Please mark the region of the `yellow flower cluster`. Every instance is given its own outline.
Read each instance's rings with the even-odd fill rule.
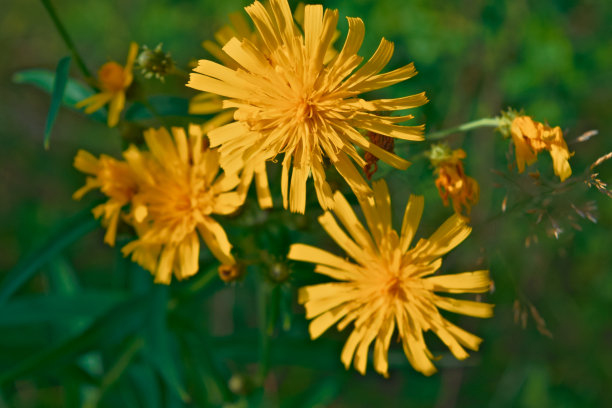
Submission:
[[[411,246],[424,208],[424,197],[410,196],[400,233],[393,229],[390,194],[384,180],[369,184],[358,171],[381,160],[400,170],[411,164],[393,153],[394,140],[423,141],[424,126],[403,126],[413,115],[391,116],[394,112],[415,108],[428,102],[424,92],[392,99],[366,99],[363,94],[403,82],[417,74],[413,64],[382,73],[393,54],[393,44],[383,38],[373,56],[365,62],[358,54],[366,31],[361,19],[348,17],[348,35],[340,51],[334,50],[339,12],[308,4],[293,15],[286,0],[271,0],[265,6],[257,1],[245,8],[255,27],[254,32],[244,18],[232,14],[232,24],[216,34],[218,44],[207,42],[203,44],[221,63],[201,59],[187,85],[203,92],[191,102],[191,112],[219,114],[209,123],[188,128],[150,129],[143,133],[147,150],[131,145],[120,160],[79,151],[74,167],[89,175],[85,186],[75,193],[76,200],[92,189],[98,189],[109,199],[93,211],[107,229],[105,243],[114,244],[120,219],[133,228],[136,238],[125,245],[121,251],[155,275],[156,282],[165,284],[194,275],[199,269],[200,237],[220,263],[219,276],[226,282],[238,280],[244,272],[232,254],[226,231],[212,216],[232,214],[241,206],[254,179],[261,208],[273,206],[265,165],[282,154],[281,189],[284,207],[303,214],[306,208],[306,180],[312,176],[319,204],[325,211],[318,221],[353,262],[310,245],[293,244],[287,258],[316,264],[315,272],[330,277],[335,281],[301,288],[298,301],[305,306],[313,340],[336,323],[339,330],[354,325],[340,357],[347,368],[352,364],[362,373],[366,371],[368,351],[374,341],[374,369],[382,375],[388,376],[388,349],[396,330],[407,358],[415,369],[427,375],[434,373],[433,356],[425,343],[424,332],[433,331],[458,359],[468,358],[465,349],[477,350],[482,340],[444,319],[439,309],[477,317],[491,317],[492,305],[437,294],[482,293],[490,288],[489,274],[487,270],[440,275],[441,258],[467,238],[471,230],[460,215],[453,215],[431,236]],[[438,165],[437,187],[446,204],[450,198],[457,214],[478,200],[478,184],[463,172],[464,151],[458,149]],[[109,126],[115,125],[125,100],[125,90],[131,84],[132,48],[125,68],[106,64],[100,71],[101,93],[79,103],[91,113],[110,100]],[[330,163],[346,181],[359,201],[367,226],[362,224],[341,192],[333,192],[326,179],[326,163]],[[529,147],[536,152],[543,149],[531,138]]]
[[[235,191],[240,182],[237,175],[219,174],[219,152],[209,149],[200,126],[190,125],[187,134],[183,128],[172,128],[172,135],[164,128],[147,130],[144,135],[148,152],[131,145],[123,154],[125,161],[119,161],[103,155],[98,159],[84,151],[79,151],[75,159],[75,168],[91,175],[84,186],[73,195],[77,200],[87,191],[97,188],[108,197],[108,201],[94,209],[94,215],[102,218],[107,230],[105,241],[111,245],[115,242],[117,226],[120,218],[133,227],[138,237],[122,248],[123,253],[154,274],[156,282],[169,284],[173,274],[180,280],[196,274],[199,268],[200,236],[217,259],[224,264],[231,264],[235,262],[228,239],[223,228],[211,215],[218,214],[223,215],[233,213],[242,203],[240,194]]]

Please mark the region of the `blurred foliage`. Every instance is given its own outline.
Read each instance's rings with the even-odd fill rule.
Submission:
[[[443,352],[439,373],[428,379],[412,370],[399,347],[391,346],[391,379],[345,371],[338,358],[346,335],[332,330],[316,341],[309,341],[303,312],[295,303],[295,288],[319,280],[310,266],[291,264],[287,280],[284,259],[291,242],[316,243],[336,251],[315,220],[321,211],[313,200],[304,217],[279,210],[260,212],[252,196],[238,217],[223,220],[240,258],[257,257],[265,261],[249,266],[243,282],[227,284],[217,278],[217,262],[204,250],[199,273],[192,279],[166,287],[153,285],[150,275],[121,256],[119,249],[105,246],[97,224],[74,224],[85,204],[71,201],[71,195],[84,181],[71,164],[77,149],[117,155],[122,147],[120,135],[138,134],[143,127],[163,125],[137,103],[126,113],[132,122],[111,130],[73,110],[61,109],[55,123],[49,152],[43,149],[43,135],[51,96],[31,86],[11,82],[14,73],[31,69],[55,71],[58,61],[69,53],[41,4],[15,1],[3,5],[0,27],[4,58],[0,70],[2,102],[0,109],[0,249],[0,293],[18,292],[0,301],[0,407],[111,406],[171,407],[175,406],[358,407],[384,406],[599,407],[612,405],[612,321],[612,253],[609,249],[612,224],[612,200],[577,181],[569,194],[555,194],[556,188],[533,191],[531,178],[507,169],[507,142],[488,128],[448,137],[451,146],[467,151],[466,171],[481,184],[481,200],[472,211],[473,235],[445,260],[444,271],[451,272],[489,267],[496,289],[487,299],[496,304],[494,319],[460,319],[461,325],[485,339],[481,351],[462,363]],[[521,108],[538,120],[561,126],[575,155],[570,162],[577,176],[599,157],[612,150],[610,113],[612,58],[612,3],[599,0],[515,1],[336,0],[323,2],[343,15],[363,17],[367,32],[361,55],[369,55],[382,36],[396,42],[391,68],[414,61],[420,75],[384,94],[389,97],[426,91],[430,101],[416,116],[434,131],[495,114],[509,106]],[[59,0],[52,2],[92,71],[111,58],[121,60],[130,40],[153,47],[160,43],[186,71],[190,61],[209,57],[199,44],[227,22],[227,14],[247,5],[249,1],[170,0],[128,2]],[[450,214],[437,195],[431,167],[421,154],[428,146],[397,146],[414,164],[407,172],[392,171],[381,163],[398,210],[412,192],[426,196],[425,226],[436,225]],[[184,87],[185,78],[169,76],[164,83],[135,74],[140,95],[157,95],[149,101],[156,107],[174,106],[169,118],[177,122],[194,90]],[[598,223],[580,222],[581,232],[564,226],[557,238],[550,234],[550,218],[567,225],[569,204],[599,207]],[[612,160],[597,167],[603,181],[612,181]],[[584,143],[570,142],[589,129],[599,129],[599,135]],[[539,170],[551,180],[550,158],[541,156]],[[80,89],[68,81],[64,100]],[[552,207],[537,225],[539,208]],[[431,337],[434,352],[444,348]],[[71,78],[80,78],[73,63]],[[433,232],[424,226],[420,236]]]

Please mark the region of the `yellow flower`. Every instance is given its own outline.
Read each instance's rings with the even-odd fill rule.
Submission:
[[[364,25],[361,19],[348,18],[349,30],[344,46],[337,56],[326,63],[325,58],[334,35],[338,19],[338,10],[324,10],[321,5],[305,6],[303,35],[294,20],[286,0],[270,0],[270,12],[258,1],[245,8],[257,28],[261,42],[259,46],[247,38],[231,38],[223,48],[223,52],[238,64],[238,68],[227,67],[208,60],[200,60],[187,86],[226,97],[222,107],[236,109],[233,122],[213,130],[209,134],[212,147],[219,146],[222,167],[231,172],[243,167],[259,166],[262,162],[275,159],[278,154],[285,154],[282,161],[281,188],[284,207],[303,214],[306,203],[306,181],[312,174],[318,199],[323,208],[331,208],[334,202],[331,189],[326,181],[323,160],[326,156],[358,195],[368,195],[372,191],[351,160],[361,168],[367,163],[356,151],[357,146],[399,169],[408,168],[408,162],[370,142],[357,129],[367,130],[383,135],[408,140],[422,140],[423,126],[398,126],[413,116],[383,116],[381,112],[409,109],[427,103],[424,93],[393,99],[364,100],[358,96],[363,93],[383,88],[407,80],[416,74],[413,64],[385,73],[380,73],[393,55],[393,43],[383,39],[373,57],[359,68],[363,58],[357,55],[364,36]]]
[[[89,191],[97,188],[110,199],[106,203],[98,205],[93,209],[93,213],[96,218],[102,217],[102,223],[107,229],[104,240],[107,244],[114,246],[119,218],[122,208],[129,203],[138,189],[134,176],[130,168],[125,162],[121,162],[111,157],[102,154],[98,160],[92,154],[80,149],[74,159],[74,167],[82,172],[93,175],[93,177],[87,177],[85,185],[73,194],[74,200],[79,200]]]
[[[179,280],[194,275],[199,270],[200,235],[217,260],[224,264],[233,264],[235,261],[231,253],[231,246],[222,226],[212,218],[212,214],[232,214],[241,204],[239,194],[234,190],[240,181],[236,175],[223,174],[219,176],[219,153],[205,146],[201,126],[190,125],[188,136],[183,128],[172,128],[172,135],[164,128],[146,130],[144,136],[149,151],[144,152],[132,146],[123,154],[138,180],[139,191],[133,198],[132,221],[139,237],[125,246],[122,251],[126,256],[131,254],[133,260],[155,275],[155,282],[169,284],[173,272]]]
[[[228,16],[231,24],[225,25],[214,34],[216,42],[206,40],[201,44],[207,51],[226,66],[233,69],[237,69],[241,66],[229,56],[223,52],[222,47],[230,40],[235,37],[240,38],[245,38],[253,42],[259,48],[264,46],[262,39],[251,27],[241,13],[233,13]],[[207,131],[230,122],[233,118],[233,110],[223,112],[223,98],[213,93],[203,92],[193,97],[190,102],[189,112],[193,114],[218,114],[209,122],[214,122],[216,126],[210,127]],[[247,168],[241,177],[241,184],[238,190],[243,198],[245,198],[253,178],[255,179],[256,189],[259,204],[262,209],[271,208],[273,204],[269,188],[265,163],[260,163],[254,168]],[[333,42],[338,38],[340,32],[336,31],[334,37],[330,43],[326,53],[324,63],[329,62],[337,53],[333,46]],[[304,3],[299,3],[294,14],[295,19],[303,27],[304,13]]]
[[[98,74],[99,85],[101,92],[93,95],[75,104],[77,108],[86,107],[85,113],[90,114],[100,109],[108,103],[109,105],[107,123],[109,127],[113,127],[117,125],[120,114],[125,105],[125,93],[127,89],[131,84],[133,80],[133,67],[138,51],[137,43],[131,42],[129,51],[125,68],[113,61],[107,62],[99,69]]]
[[[537,159],[537,154],[545,150],[549,151],[553,162],[554,173],[559,177],[562,182],[566,179],[571,176],[572,172],[568,161],[572,154],[569,151],[560,127],[552,128],[539,122],[534,121],[528,116],[518,116],[512,121],[511,128],[511,134],[515,147],[515,152],[518,169],[521,174],[525,168],[525,163],[528,165],[533,164]]]
[[[305,304],[307,318],[313,319],[309,326],[311,336],[314,340],[335,323],[340,331],[353,322],[354,328],[341,352],[341,359],[347,369],[353,360],[356,369],[364,375],[366,368],[368,350],[374,339],[374,369],[385,376],[388,375],[388,349],[396,327],[406,356],[416,370],[429,376],[437,370],[431,362],[433,357],[424,340],[423,333],[430,330],[442,340],[457,359],[466,359],[468,355],[464,347],[477,351],[481,339],[446,320],[437,309],[478,317],[492,317],[492,305],[478,302],[439,296],[434,292],[456,293],[480,293],[489,290],[489,273],[485,270],[448,275],[432,275],[441,267],[441,257],[462,242],[472,232],[459,215],[453,215],[429,238],[420,240],[409,250],[421,217],[424,204],[423,197],[411,196],[406,209],[400,235],[391,226],[392,215],[389,194],[385,181],[380,181],[373,184],[374,196],[359,199],[370,232],[363,226],[344,197],[337,191],[334,196],[335,204],[333,211],[344,228],[340,227],[332,214],[326,211],[318,220],[334,240],[356,263],[309,245],[296,244],[291,247],[288,258],[317,264],[314,271],[340,281],[304,287],[299,292],[299,302]]]
[[[436,168],[435,171],[438,175],[435,184],[442,199],[445,206],[449,206],[449,198],[451,199],[455,213],[461,214],[464,206],[467,215],[470,213],[471,207],[477,203],[479,198],[479,186],[475,179],[466,175],[464,169],[462,161],[466,156],[465,150],[461,149],[452,150],[446,145],[433,145],[429,155],[430,159]]]

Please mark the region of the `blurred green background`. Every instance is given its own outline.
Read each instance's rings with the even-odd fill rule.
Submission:
[[[74,225],[80,226],[95,196],[74,203],[70,196],[85,180],[71,165],[77,149],[119,155],[122,136],[134,127],[111,129],[73,110],[61,109],[48,152],[43,149],[42,138],[50,97],[32,86],[12,83],[13,73],[30,68],[54,69],[59,59],[69,53],[40,2],[5,2],[0,18],[2,61],[0,68],[0,285],[6,285],[18,262],[43,258],[37,247],[53,255],[0,309],[0,407],[115,406],[163,407],[167,406],[396,407],[612,407],[612,238],[612,200],[578,181],[570,193],[545,194],[507,168],[507,142],[489,128],[454,136],[448,142],[467,151],[466,171],[481,184],[481,202],[473,209],[473,235],[444,260],[443,273],[489,267],[496,289],[486,299],[497,305],[493,319],[458,318],[459,324],[485,339],[480,351],[464,362],[455,361],[433,337],[428,339],[435,354],[442,355],[438,373],[429,379],[413,371],[398,346],[391,346],[391,379],[344,370],[338,357],[347,334],[332,329],[316,342],[308,340],[303,310],[295,305],[295,288],[318,280],[309,265],[291,265],[290,279],[279,284],[269,270],[280,267],[291,242],[315,243],[339,251],[315,224],[320,211],[314,202],[303,217],[278,210],[261,214],[251,198],[240,216],[222,221],[239,252],[258,254],[264,261],[250,268],[244,282],[227,286],[216,277],[216,261],[203,250],[200,275],[168,287],[152,286],[150,275],[121,257],[119,249],[104,246],[100,227],[57,253],[53,251]],[[337,0],[323,2],[344,16],[360,16],[366,23],[366,40],[360,55],[369,56],[382,36],[395,42],[396,50],[389,69],[414,61],[420,75],[382,94],[392,97],[426,91],[431,102],[416,115],[432,132],[498,113],[509,106],[522,108],[536,119],[564,128],[569,143],[587,130],[598,129],[600,134],[587,142],[570,145],[574,174],[579,178],[593,161],[612,150],[612,28],[612,1],[514,1]],[[185,70],[191,60],[209,57],[199,44],[227,22],[227,14],[250,3],[236,0],[96,1],[57,0],[53,3],[92,72],[109,59],[124,62],[130,40],[153,47],[161,42]],[[419,154],[428,146],[398,145],[415,163],[407,172],[387,172],[398,217],[410,193],[425,194],[427,206],[420,235],[427,236],[453,211],[442,205],[433,184],[432,169]],[[184,78],[171,77],[163,84],[135,75],[142,93],[192,97],[195,91],[184,87]],[[567,227],[570,204],[599,207],[597,224],[580,222],[581,232]],[[549,158],[542,153],[537,168],[552,181]],[[612,181],[611,160],[597,168],[603,181]],[[529,307],[535,307],[553,338],[544,335]],[[557,240],[549,234],[556,221],[564,227]],[[509,211],[500,217],[500,205],[507,194]],[[533,208],[547,208],[539,225]],[[340,21],[340,45],[346,33],[346,21]],[[256,382],[261,372],[268,372],[262,387]],[[526,328],[520,323],[522,310],[527,310]],[[81,78],[74,63],[71,77]],[[519,299],[519,324],[514,318]],[[494,167],[510,178],[490,172]],[[136,124],[160,126],[153,121]]]

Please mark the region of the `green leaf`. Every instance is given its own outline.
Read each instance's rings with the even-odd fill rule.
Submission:
[[[70,64],[71,60],[71,56],[66,56],[60,60],[57,66],[53,83],[53,87],[51,95],[51,102],[47,117],[44,135],[44,147],[48,150],[49,146],[51,131],[62,103],[64,94],[69,77]]]
[[[18,326],[47,323],[66,324],[72,322],[78,322],[82,319],[92,319],[106,312],[121,301],[125,299],[126,295],[119,292],[105,292],[86,291],[70,295],[63,294],[41,295],[21,297],[2,306],[2,313],[0,313],[0,327],[7,326]]]
[[[83,212],[53,235],[40,247],[23,260],[12,270],[7,274],[0,287],[0,306],[4,304],[10,296],[31,278],[39,269],[43,265],[55,257],[58,253],[83,236],[95,229],[100,224],[92,216],[89,209]]]
[[[156,95],[151,97],[145,102],[134,102],[127,110],[125,116],[126,120],[131,121],[135,121],[152,119],[157,117],[178,116],[183,116],[206,117],[201,115],[190,115],[188,111],[189,103],[189,99],[180,97],[163,95]]]
[[[118,343],[126,337],[140,329],[149,314],[148,307],[151,300],[150,294],[132,298],[118,305],[97,320],[82,332],[44,350],[19,363],[14,367],[0,374],[0,385],[29,373],[51,367],[56,368],[64,364],[74,361],[76,357],[94,349],[98,349],[104,346]]]
[[[154,295],[151,305],[151,312],[147,327],[147,331],[146,346],[144,351],[146,358],[156,370],[170,391],[174,392],[178,398],[185,403],[189,402],[190,398],[187,392],[177,364],[176,348],[171,338],[166,324],[169,287],[157,285],[152,292]]]
[[[20,84],[30,84],[48,93],[52,93],[55,81],[55,73],[49,70],[43,69],[32,69],[15,73],[12,78],[13,82]],[[68,78],[65,87],[62,100],[65,105],[76,110],[80,110],[75,108],[75,104],[84,99],[94,94],[93,90],[74,79]],[[106,109],[101,109],[89,115],[89,116],[98,121],[106,122]]]

